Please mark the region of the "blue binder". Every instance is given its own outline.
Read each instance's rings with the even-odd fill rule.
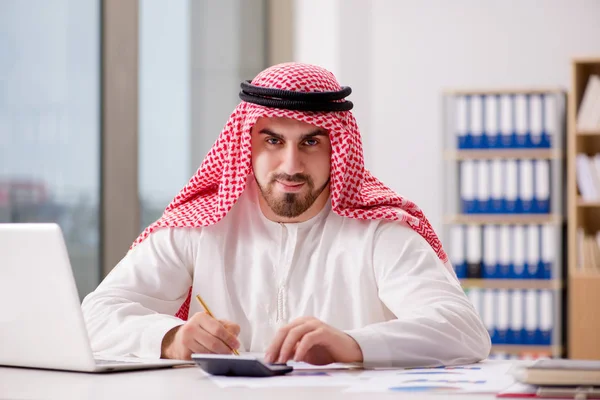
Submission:
[[[478,204],[476,198],[477,163],[473,160],[465,160],[460,162],[460,185],[462,212],[468,214],[473,214],[478,212]]]
[[[557,105],[557,101],[556,95],[552,94],[547,94],[543,96],[542,112],[543,116],[542,137],[540,147],[543,148],[552,148],[552,138],[556,129],[558,121],[557,120],[558,112]]]
[[[553,293],[549,290],[540,290],[538,293],[539,298],[538,302],[540,310],[539,336],[537,342],[541,345],[549,345],[552,343],[553,325],[553,311],[554,307],[553,300]]]
[[[484,225],[483,228],[483,267],[482,276],[486,279],[497,279],[499,264],[498,252],[499,238],[497,226],[493,225]]]
[[[469,117],[468,100],[467,96],[455,96],[456,126],[456,134],[458,141],[458,149],[467,149],[471,148],[471,143],[469,134],[468,121]]]
[[[483,97],[485,106],[484,107],[484,134],[487,143],[487,147],[491,149],[497,149],[502,147],[502,134],[500,128],[500,117],[499,96],[495,95],[487,95]]]
[[[550,168],[550,162],[547,160],[536,160],[534,163],[534,167],[535,203],[533,212],[541,214],[550,214],[550,187],[551,183]]]
[[[522,159],[518,161],[519,167],[519,192],[517,204],[518,213],[534,213],[534,174],[533,161],[528,159]]]
[[[534,289],[527,289],[525,292],[525,320],[525,344],[534,345],[539,344],[540,333],[539,326],[540,308],[539,310],[538,292]]]
[[[514,131],[514,119],[513,100],[511,95],[505,94],[500,96],[500,121],[501,141],[500,146],[503,148],[511,148],[515,146],[516,142],[516,135]]]
[[[526,148],[528,143],[528,138],[529,134],[528,129],[528,99],[527,95],[523,94],[518,94],[514,96],[514,116],[515,140],[514,147],[519,148]]]
[[[473,149],[483,149],[487,148],[487,142],[486,137],[484,134],[483,120],[484,116],[483,96],[479,95],[471,95],[469,100],[470,102],[470,124],[471,144]]]
[[[539,225],[529,225],[527,228],[527,236],[526,241],[527,251],[526,273],[525,278],[530,279],[540,279],[541,263],[541,244],[540,231],[541,229]]]
[[[513,259],[512,268],[510,272],[509,278],[514,279],[524,279],[525,277],[526,266],[525,263],[526,258],[525,253],[526,248],[525,241],[525,229],[523,225],[517,225],[512,228],[513,230],[511,237],[513,245]]]

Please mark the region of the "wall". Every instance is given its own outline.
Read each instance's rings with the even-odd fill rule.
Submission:
[[[600,55],[600,2],[592,0],[500,1],[463,0],[448,2],[442,0],[412,1],[405,0],[349,1],[330,0],[325,7],[320,0],[295,0],[295,60],[320,64],[333,69],[343,85],[358,86],[352,96],[365,147],[366,165],[379,179],[421,206],[436,229],[442,229],[442,179],[441,94],[445,88],[561,86],[568,89],[570,85],[570,61],[573,56]]]

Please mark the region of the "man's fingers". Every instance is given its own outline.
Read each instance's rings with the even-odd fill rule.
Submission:
[[[324,329],[319,328],[304,335],[299,342],[294,355],[294,360],[298,361],[302,361],[305,357],[309,350],[316,345],[324,343],[326,333]]]
[[[206,314],[201,318],[200,323],[201,328],[205,330],[205,331],[219,340],[225,343],[233,349],[237,349],[239,346],[239,342],[235,335],[225,328],[225,326],[215,319]],[[231,350],[228,351],[230,354]],[[206,346],[210,349],[212,348]]]
[[[241,330],[239,325],[227,320],[218,320],[225,328],[235,336],[237,337],[239,335],[240,331]]]
[[[197,343],[205,348],[209,353],[224,354],[231,354],[232,351],[222,340],[203,329],[196,332],[194,338]]]
[[[288,361],[294,354],[294,350],[303,337],[305,335],[312,331],[316,328],[314,324],[308,322],[295,327],[290,330],[284,340],[280,350],[278,359],[278,363],[284,363]]]
[[[293,321],[289,324],[279,329],[266,351],[264,361],[268,363],[272,363],[279,358],[280,351],[284,341],[289,331],[297,326],[314,319],[310,317],[302,317]]]

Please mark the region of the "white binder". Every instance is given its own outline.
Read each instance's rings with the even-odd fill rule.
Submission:
[[[489,213],[491,208],[490,193],[490,179],[489,162],[486,160],[479,160],[477,166],[477,213]]]
[[[497,270],[498,266],[498,253],[499,237],[497,233],[498,227],[494,225],[484,225],[483,230],[484,239],[483,256],[484,259],[482,272],[483,278],[490,279],[496,279],[498,272]]]
[[[455,100],[456,100],[455,105],[456,106],[455,111],[456,113],[455,118],[456,128],[455,126],[458,142],[458,148],[465,149],[470,147],[470,139],[468,136],[468,105],[466,96],[457,96]]]
[[[526,272],[525,277],[532,279],[539,279],[540,255],[540,225],[529,225],[527,228],[527,261]]]
[[[511,245],[511,235],[512,227],[507,225],[499,225],[499,231],[500,237],[499,252],[498,256],[499,260],[499,267],[497,270],[496,278],[505,279],[510,277],[510,273],[513,269],[512,264],[513,255]]]
[[[523,290],[516,290],[512,290],[511,294],[510,331],[510,340],[509,340],[511,344],[524,344],[524,301]]]
[[[539,318],[538,297],[536,289],[527,289],[525,292],[525,316],[526,344],[538,344],[538,337],[537,332],[539,328]]]
[[[516,147],[522,148],[526,147],[527,143],[528,129],[528,114],[527,99],[526,95],[522,94],[517,94],[514,99],[515,111],[515,126],[516,140],[517,142]]]
[[[514,131],[513,124],[513,108],[512,99],[510,95],[501,95],[500,98],[500,124],[501,136],[502,140],[501,144],[503,148],[510,148],[515,146],[515,143],[513,143],[513,135]]]
[[[550,162],[547,160],[536,160],[534,165],[535,169],[535,193],[534,212],[547,214],[550,213]]]
[[[529,159],[521,159],[519,163],[520,180],[519,185],[520,212],[525,213],[532,213],[534,204],[533,193],[534,195],[534,180],[533,161]]]
[[[496,343],[503,344],[508,343],[508,333],[510,320],[509,319],[509,311],[510,307],[508,289],[498,289],[496,293],[497,305],[497,313],[496,330],[497,334]]]
[[[481,226],[475,225],[467,225],[467,253],[466,257],[467,263],[467,278],[481,278],[482,249],[482,239]]]
[[[543,105],[542,103],[543,99],[543,95],[531,95],[529,99],[530,119],[530,139],[528,143],[528,147],[539,148],[543,146],[543,128],[544,124],[543,117],[543,110],[542,112]]]
[[[486,143],[484,142],[483,129],[483,107],[482,100],[481,96],[477,95],[470,95],[470,129],[472,137],[472,148],[486,148]]]
[[[491,190],[490,196],[491,200],[491,206],[490,213],[503,213],[505,208],[504,201],[503,176],[504,164],[502,160],[498,159],[492,160],[490,165],[491,171],[491,184],[490,182]]]
[[[489,148],[499,148],[501,144],[501,135],[499,127],[499,112],[498,97],[495,95],[487,95],[484,97],[485,107],[485,130],[484,134],[487,140],[487,144]]]
[[[517,225],[513,227],[513,242],[514,250],[513,267],[511,275],[510,273],[510,278],[517,279],[524,279],[525,275],[525,228],[523,225]]]
[[[513,159],[505,160],[505,213],[518,213],[518,193],[519,189],[518,184],[518,166],[517,161]]]
[[[460,191],[463,213],[476,213],[475,198],[476,193],[475,190],[475,180],[476,176],[475,167],[476,165],[474,160],[465,160],[460,163]]]

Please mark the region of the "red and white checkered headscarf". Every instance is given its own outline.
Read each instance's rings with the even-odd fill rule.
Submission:
[[[426,239],[446,267],[452,270],[439,239],[421,210],[412,202],[396,194],[364,169],[362,142],[355,118],[350,111],[330,112],[309,112],[272,108],[242,101],[234,110],[216,142],[193,177],[167,207],[162,217],[145,229],[132,246],[137,245],[159,227],[201,227],[218,223],[229,211],[245,189],[247,176],[252,172],[251,159],[251,129],[259,117],[287,117],[320,127],[328,131],[332,148],[331,161],[330,197],[333,212],[343,217],[374,220],[381,219],[400,221],[408,225]],[[258,74],[250,84],[258,86],[304,92],[340,91],[341,87],[332,73],[318,66],[298,63],[286,63],[273,66]],[[176,316],[186,320],[188,314],[190,297],[189,295]]]

